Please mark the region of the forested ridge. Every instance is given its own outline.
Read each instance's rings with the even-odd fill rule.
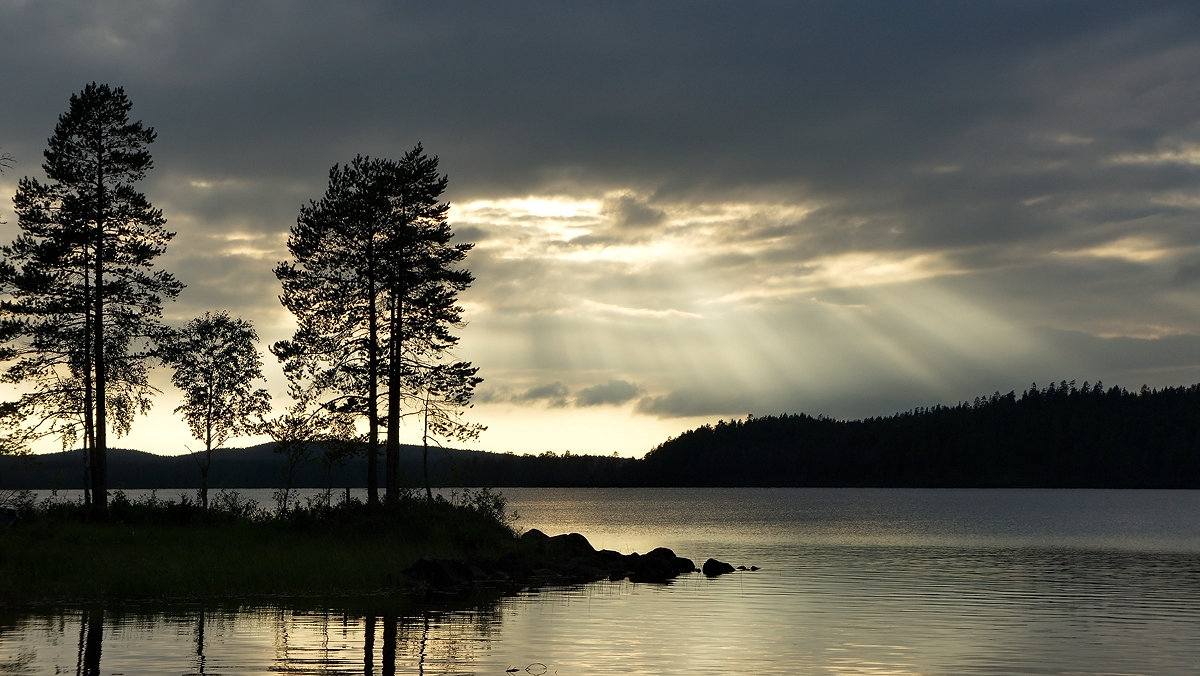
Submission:
[[[848,421],[798,414],[725,421],[695,429],[660,444],[645,457],[638,472],[645,482],[669,485],[882,486],[965,487],[1093,487],[1200,488],[1200,385],[1129,391],[1116,387],[1062,382],[1039,389],[1035,384],[1021,394],[999,393],[950,406],[919,408],[890,416]]]
[[[890,416],[846,421],[800,414],[757,417],[708,424],[663,442],[640,460],[572,453],[523,455],[440,449],[430,453],[430,480],[438,486],[791,486],[1200,488],[1200,385],[1137,390],[1063,382],[959,403],[918,408]],[[124,488],[189,488],[198,485],[197,464],[190,458],[123,451],[113,457],[114,486]],[[287,459],[268,444],[246,449],[223,449],[213,456],[213,487],[242,488],[279,486]],[[0,488],[76,488],[80,483],[82,459],[77,452],[22,458],[0,458]],[[337,464],[322,464],[319,446],[295,473],[293,484],[314,487],[362,487],[363,453]],[[423,449],[404,445],[398,464],[405,484],[420,485]]]

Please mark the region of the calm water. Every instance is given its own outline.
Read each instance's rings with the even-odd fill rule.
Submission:
[[[404,608],[381,598],[283,604],[39,609],[0,612],[0,673],[205,674],[916,674],[1189,674],[1200,667],[1200,491],[880,490],[846,489],[506,489],[520,527],[585,533],[595,546],[642,553],[661,544],[700,562],[710,556],[763,569],[711,579],[692,574],[667,585],[608,583],[537,591],[462,607]]]

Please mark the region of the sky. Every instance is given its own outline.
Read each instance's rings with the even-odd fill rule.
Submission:
[[[798,412],[851,420],[1065,381],[1157,387],[1200,383],[1200,4],[1180,2],[977,1],[783,2],[54,2],[0,0],[0,149],[16,162],[0,178],[0,240],[18,233],[10,199],[21,176],[42,177],[42,151],[70,97],[93,80],[125,88],[134,117],[157,130],[153,170],[140,187],[178,234],[158,262],[189,286],[164,312],[172,325],[219,308],[253,321],[265,347],[290,335],[294,321],[279,303],[273,267],[287,258],[286,240],[301,205],[323,195],[330,167],[361,154],[395,159],[420,142],[449,177],[450,221],[458,241],[476,244],[465,263],[477,280],[461,297],[466,322],[456,356],[479,366],[483,381],[467,419],[489,427],[473,447],[497,451],[642,455],[671,436],[720,419]],[[116,445],[169,454],[202,447],[172,412],[179,398],[160,367],[156,408]],[[281,407],[287,403],[283,373],[268,353],[267,384]]]

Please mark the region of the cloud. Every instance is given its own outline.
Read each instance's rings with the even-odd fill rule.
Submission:
[[[725,398],[718,394],[701,392],[676,390],[664,395],[648,396],[639,399],[634,409],[638,414],[667,418],[680,418],[706,416],[727,415],[736,407],[736,397]]]
[[[1173,278],[1173,282],[1178,285],[1190,285],[1200,281],[1200,262],[1188,262],[1179,266]]]
[[[620,405],[632,400],[639,394],[640,388],[636,385],[627,381],[618,379],[611,379],[606,383],[584,388],[577,392],[575,398],[575,405],[582,407],[609,405]]]
[[[665,215],[663,211],[652,206],[642,198],[634,194],[628,192],[606,198],[602,207],[602,213],[610,218],[614,227],[619,230],[641,230],[659,225],[663,222]]]
[[[324,193],[329,168],[360,153],[395,158],[420,141],[442,160],[457,240],[477,243],[465,262],[477,280],[462,296],[467,311],[460,356],[481,366],[480,403],[624,413],[630,403],[645,416],[739,415],[787,410],[843,415],[876,414],[1048,379],[1103,377],[1107,382],[1184,380],[1196,373],[1182,337],[1200,333],[1191,287],[1199,277],[1195,72],[1200,71],[1200,5],[1171,2],[942,3],[917,7],[880,0],[863,3],[475,3],[417,6],[302,1],[286,6],[220,0],[133,8],[123,3],[6,3],[0,13],[0,80],[20,96],[0,97],[1,147],[18,162],[0,180],[10,194],[21,174],[40,176],[41,151],[70,95],[94,79],[126,87],[136,117],[159,131],[145,193],[179,233],[160,262],[189,286],[168,314],[170,322],[221,307],[257,321],[266,343],[288,333],[272,271],[301,205]],[[4,208],[0,240],[15,236],[15,216]]]
[[[567,406],[569,390],[561,381],[531,388],[513,397],[514,401],[525,403],[542,403],[548,406],[559,408]]]
[[[607,382],[578,389],[573,395],[571,388],[560,381],[538,385],[517,391],[506,387],[482,387],[476,400],[481,403],[511,403],[559,408],[571,407],[586,408],[604,406],[619,406],[632,400],[642,391],[636,384],[620,379],[613,378]]]

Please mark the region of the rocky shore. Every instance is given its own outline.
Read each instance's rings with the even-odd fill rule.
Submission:
[[[405,571],[406,576],[415,589],[426,592],[455,593],[483,587],[506,586],[534,586],[546,584],[579,584],[604,580],[617,581],[627,579],[633,582],[666,583],[683,574],[702,573],[711,577],[741,570],[757,570],[708,559],[701,570],[690,558],[678,556],[670,549],[661,547],[644,554],[626,554],[604,549],[598,550],[581,534],[573,533],[549,536],[537,529],[531,529],[520,537],[520,549],[498,558],[450,559],[423,557]]]

